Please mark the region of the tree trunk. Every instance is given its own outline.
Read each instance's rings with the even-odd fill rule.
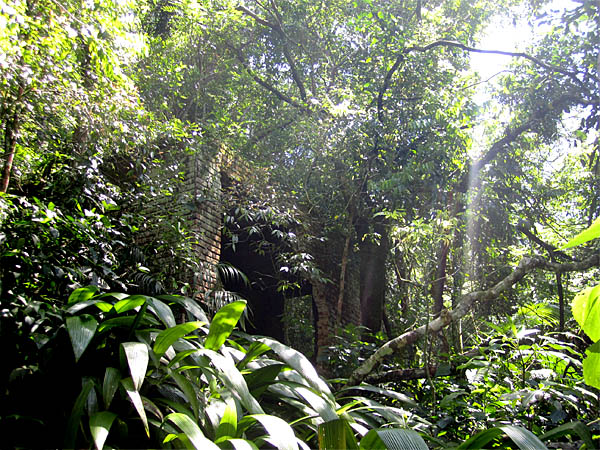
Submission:
[[[19,127],[19,115],[17,111],[15,111],[11,120],[8,120],[5,125],[5,136],[4,141],[5,155],[5,159],[0,187],[0,192],[6,193],[8,188],[13,165],[14,158],[16,153],[16,144]]]
[[[445,285],[448,254],[450,249],[450,243],[446,240],[442,240],[438,253],[438,263],[435,275],[435,278],[432,285],[433,309],[433,314],[435,318],[440,314],[443,308],[443,294]]]
[[[385,225],[382,221],[376,222],[373,227],[373,233],[369,233],[369,225],[364,219],[358,226],[360,265],[360,298],[361,324],[367,328],[373,333],[380,331],[382,322],[386,288],[386,262],[389,246],[389,242]]]

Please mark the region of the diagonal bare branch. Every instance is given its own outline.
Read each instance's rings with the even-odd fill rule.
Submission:
[[[435,334],[445,327],[463,317],[469,312],[474,304],[479,301],[490,301],[495,299],[503,292],[507,290],[520,281],[528,274],[538,269],[559,273],[582,271],[600,266],[600,254],[596,253],[587,259],[579,262],[556,263],[537,256],[523,258],[515,269],[501,281],[488,290],[471,292],[465,295],[453,310],[443,310],[440,316],[427,324],[401,335],[389,341],[382,346],[359,367],[355,370],[349,379],[347,385],[357,385],[363,380],[388,356],[398,352],[405,347],[428,334]]]

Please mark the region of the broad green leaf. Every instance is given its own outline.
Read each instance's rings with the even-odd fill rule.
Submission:
[[[539,439],[543,441],[560,437],[567,435],[578,436],[584,441],[587,450],[591,450],[595,448],[596,444],[593,442],[591,433],[588,427],[581,422],[578,421],[574,422],[570,422],[559,426],[543,434]]]
[[[90,315],[83,315],[79,316],[74,316],[66,318],[66,326],[72,345],[75,356],[77,362],[93,338],[98,326],[98,323],[94,317]]]
[[[333,401],[333,396],[327,384],[317,373],[315,368],[303,354],[275,340],[268,338],[260,338],[256,340],[263,343],[272,349],[279,357],[308,381],[310,385],[320,392],[329,396]]]
[[[85,301],[89,299],[95,295],[98,291],[98,286],[86,286],[74,290],[70,295],[68,299],[67,304],[71,304],[80,302]]]
[[[131,378],[126,378],[121,380],[121,384],[125,389],[133,405],[141,419],[146,433],[149,438],[150,436],[148,422],[143,403],[142,399],[138,391],[134,388],[133,382]]]
[[[171,301],[179,304],[183,306],[185,310],[189,313],[199,321],[203,322],[208,323],[208,319],[205,313],[195,300],[187,297],[168,295],[161,295],[156,297],[162,300]]]
[[[295,434],[289,424],[285,421],[275,416],[263,414],[254,414],[250,416],[246,416],[257,420],[264,427],[269,435],[268,441],[278,449],[281,450],[298,450]]]
[[[233,398],[230,397],[225,400],[226,406],[221,419],[216,433],[215,440],[225,437],[229,437],[233,438],[236,437],[237,427],[237,411],[235,402]]]
[[[173,379],[181,390],[183,395],[190,405],[194,417],[197,421],[199,417],[199,404],[198,395],[193,385],[184,375],[171,371],[170,374],[171,378]]]
[[[227,439],[222,442],[224,442],[230,443],[234,450],[258,450],[258,447],[251,441],[243,439]]]
[[[377,449],[394,450],[428,450],[428,446],[420,435],[415,430],[400,428],[386,428],[384,429],[371,429],[361,440],[360,445],[360,449],[371,450]]]
[[[573,316],[586,334],[594,341],[600,340],[600,285],[599,285],[585,289],[577,294],[572,301],[572,308]]]
[[[238,322],[246,306],[246,301],[239,300],[230,303],[224,306],[216,313],[211,322],[208,335],[204,343],[204,347],[207,349],[217,351],[229,336]]]
[[[244,357],[237,365],[238,369],[242,370],[250,362],[259,356],[271,350],[266,344],[259,342],[253,342],[248,349]]]
[[[319,450],[325,450],[345,449],[352,450],[358,450],[358,445],[356,440],[347,420],[343,419],[330,420],[319,425],[318,430],[318,434]]]
[[[249,373],[244,375],[247,384],[253,396],[257,398],[264,393],[264,392],[274,381],[277,376],[286,365],[284,364],[269,364],[269,365],[253,370]]]
[[[205,322],[196,321],[192,322],[189,322],[164,330],[157,335],[153,350],[157,357],[161,357],[174,342],[206,324],[204,323]]]
[[[109,433],[109,431],[117,415],[108,411],[103,411],[95,414],[90,417],[89,422],[90,430],[97,450],[102,450]]]
[[[149,360],[148,351],[146,344],[138,342],[126,342],[121,344],[125,354],[135,389],[139,391],[143,383],[148,365]]]
[[[532,433],[524,428],[510,425],[504,425],[479,432],[468,440],[459,446],[456,450],[471,449],[476,449],[487,448],[489,443],[504,433],[522,450],[547,450],[546,446]]]
[[[586,357],[583,362],[583,371],[585,383],[596,388],[600,389],[600,340],[586,349]]]
[[[257,414],[264,414],[263,409],[257,401],[251,394],[244,378],[241,373],[237,368],[232,360],[216,352],[205,349],[199,349],[197,353],[207,356],[218,371],[220,380],[230,389],[231,393],[239,399],[242,404],[250,413]]]
[[[168,328],[176,326],[176,321],[172,311],[170,307],[163,302],[155,298],[146,297],[149,305],[149,310],[159,318],[164,324]]]
[[[118,301],[114,306],[115,311],[119,314],[134,309],[139,306],[143,305],[146,301],[146,296],[137,295],[135,296],[131,296],[125,299]]]
[[[336,405],[331,403],[328,397],[319,395],[308,388],[303,386],[297,386],[291,388],[295,393],[305,399],[308,403],[319,415],[324,421],[332,421],[338,419],[338,416],[336,410]]]
[[[80,423],[81,417],[83,414],[89,394],[93,388],[93,381],[89,379],[86,379],[83,384],[82,389],[73,406],[66,428],[64,448],[75,448],[75,443]]]
[[[105,373],[102,392],[104,404],[105,408],[108,409],[117,390],[121,379],[121,375],[119,370],[115,368],[111,367],[107,367]]]
[[[105,312],[113,307],[113,305],[105,302],[99,298],[89,299],[84,301],[78,302],[71,306],[66,310],[67,314],[73,315],[86,308],[92,305],[96,305],[100,309]],[[108,305],[108,309],[106,311],[102,305]]]
[[[180,413],[172,413],[165,417],[165,421],[168,420],[175,424],[186,436],[197,450],[210,449],[220,450],[218,446],[205,437],[197,424],[187,415]]]
[[[574,237],[569,240],[561,249],[565,249],[580,245],[596,238],[600,237],[600,217],[598,217],[590,226]]]

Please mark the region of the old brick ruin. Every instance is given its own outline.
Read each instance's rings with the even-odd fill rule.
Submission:
[[[223,220],[225,213],[238,205],[229,205],[224,190],[232,184],[246,178],[239,173],[239,161],[235,162],[228,152],[209,149],[189,153],[181,152],[177,158],[178,164],[171,164],[175,169],[160,172],[154,175],[158,187],[153,200],[145,209],[148,222],[140,235],[139,244],[156,250],[155,261],[160,268],[188,286],[188,293],[210,309],[211,296],[219,285],[217,265],[224,257],[252,277],[252,264],[260,264],[260,258],[255,258],[246,248],[234,253],[222,250],[222,238]],[[298,311],[299,306],[306,320],[310,316],[309,324],[304,320],[302,326],[316,330],[315,356],[326,360],[327,352],[323,350],[332,343],[338,326],[360,323],[360,308],[358,302],[358,291],[357,260],[350,255],[350,262],[347,266],[342,315],[338,321],[337,314],[340,268],[343,243],[334,237],[322,245],[310,250],[319,266],[325,269],[333,283],[310,283],[309,290],[294,298],[285,298],[272,287],[262,289],[258,282],[254,294],[250,292],[248,300],[256,315],[257,332],[272,335],[306,351],[306,330],[300,334],[293,328],[299,326],[298,321],[283,317],[286,310],[288,315]],[[174,256],[176,255],[187,257],[186,266],[192,261],[195,266],[193,273],[182,272]],[[237,196],[235,201],[244,201]],[[316,313],[316,321],[311,317]]]

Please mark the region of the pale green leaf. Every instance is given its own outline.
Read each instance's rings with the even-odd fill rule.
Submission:
[[[565,249],[580,245],[596,238],[600,237],[600,217],[598,217],[590,226],[574,237],[569,240],[561,249]]]
[[[89,422],[90,430],[97,450],[102,450],[109,433],[109,431],[117,415],[108,411],[102,411],[91,416]]]
[[[600,389],[600,340],[586,349],[586,357],[583,362],[583,369],[584,379],[585,383],[596,388]]]
[[[131,376],[135,389],[139,391],[143,383],[148,365],[149,360],[148,349],[145,343],[135,342],[126,342],[121,344],[125,354],[130,371]]]
[[[139,295],[135,295],[122,300],[119,300],[114,306],[115,311],[119,314],[136,308],[142,305],[146,302],[146,297]]]
[[[586,334],[594,341],[600,340],[600,285],[599,285],[585,289],[577,294],[572,301],[572,308],[573,316]]]
[[[70,295],[68,299],[67,304],[71,304],[80,302],[85,301],[89,299],[95,295],[98,291],[98,286],[86,286],[74,290]]]
[[[90,315],[82,315],[80,316],[67,317],[66,322],[66,326],[72,345],[76,360],[77,362],[93,338],[98,325],[98,323],[94,317]]]
[[[235,402],[233,398],[230,397],[225,400],[226,406],[219,424],[216,434],[215,438],[216,440],[223,437],[230,437],[232,438],[236,436],[237,428],[237,411]]]
[[[216,313],[211,322],[208,335],[204,343],[204,347],[210,350],[218,351],[225,341],[230,335],[234,328],[237,324],[246,306],[246,301],[242,300],[238,300],[230,303],[224,306]]]

